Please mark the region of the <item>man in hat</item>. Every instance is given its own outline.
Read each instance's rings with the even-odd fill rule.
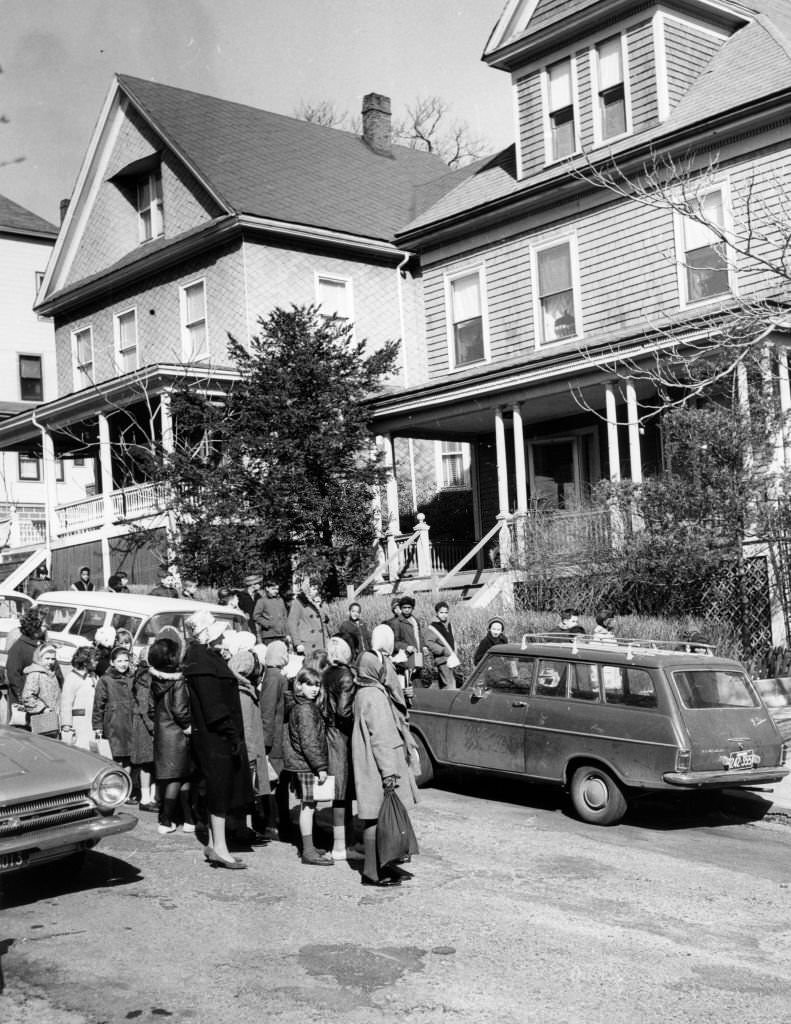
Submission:
[[[415,598],[407,594],[401,597],[400,602],[401,615],[396,627],[392,627],[394,634],[394,653],[393,662],[398,672],[403,671],[405,696],[410,699],[412,695],[412,678],[416,671],[422,669],[423,663],[421,628],[413,613],[415,606]]]
[[[244,579],[244,588],[236,591],[239,601],[239,607],[248,619],[250,631],[256,636],[256,629],[254,619],[254,612],[257,601],[261,598],[260,589],[262,582],[262,577],[260,573],[248,574]]]

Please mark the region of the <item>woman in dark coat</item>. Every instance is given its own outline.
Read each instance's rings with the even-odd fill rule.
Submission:
[[[132,732],[133,700],[129,675],[129,653],[126,648],[116,647],[111,651],[109,667],[99,680],[95,690],[92,718],[93,729],[101,736],[109,741],[114,760],[125,767],[130,764]]]
[[[253,794],[244,739],[242,714],[237,681],[227,665],[220,648],[226,624],[216,621],[208,610],[195,613],[188,621],[194,637],[187,649],[182,667],[190,692],[193,755],[205,780],[211,842],[205,851],[206,860],[214,866],[236,869],[247,867],[244,863],[232,857],[228,849],[226,835],[226,818],[231,811],[244,813],[253,800]]]
[[[347,848],[346,837],[347,827],[351,825],[351,803],[353,794],[350,747],[353,722],[353,708],[356,683],[354,673],[350,667],[352,652],[347,642],[339,636],[333,636],[328,642],[327,656],[329,662],[322,675],[322,680],[327,702],[327,725],[326,729],[329,760],[329,773],[335,778],[335,798],[333,804],[333,848],[330,854],[334,860],[362,860],[362,854],[352,848]]]
[[[323,603],[318,588],[307,578],[303,582],[301,591],[295,595],[287,618],[287,630],[297,654],[304,654],[306,665],[315,651],[325,650],[328,637],[327,626],[329,619],[328,607]]]
[[[151,678],[147,664],[141,663],[134,672],[131,686],[133,704],[132,727],[130,754],[131,765],[138,775],[140,791],[140,809],[146,811],[158,810],[155,797],[155,787],[153,775],[154,749],[153,745],[154,725],[149,713],[149,706]],[[119,629],[117,640],[121,633]]]
[[[154,724],[154,755],[155,773],[159,789],[159,834],[169,834],[176,830],[174,818],[179,804],[185,833],[193,833],[195,829],[191,811],[190,792],[191,759],[189,738],[190,728],[190,711],[189,692],[179,667],[181,647],[174,639],[159,638],[150,646],[148,653],[150,688],[149,714]]]

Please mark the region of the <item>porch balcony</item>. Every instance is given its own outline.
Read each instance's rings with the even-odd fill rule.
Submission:
[[[111,524],[122,523],[160,514],[166,510],[168,501],[168,489],[165,483],[144,483],[113,491],[108,495],[99,495],[55,507],[59,537],[90,532],[108,524],[108,515]]]

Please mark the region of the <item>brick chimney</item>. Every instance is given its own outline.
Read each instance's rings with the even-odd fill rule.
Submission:
[[[64,198],[60,200],[59,209],[60,220],[60,224],[63,224],[70,205],[70,198]]]
[[[364,96],[362,106],[363,139],[368,146],[377,153],[387,154],[391,153],[391,101],[389,97],[374,93],[370,93]]]

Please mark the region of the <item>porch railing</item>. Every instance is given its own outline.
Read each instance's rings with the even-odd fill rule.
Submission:
[[[167,507],[168,495],[167,485],[160,483],[143,483],[118,490],[109,494],[112,522],[121,522],[159,513]],[[56,510],[59,535],[64,535],[89,531],[105,525],[105,496],[100,495],[58,506]]]
[[[611,549],[612,543],[612,512],[608,509],[592,509],[578,511],[532,510],[522,515],[515,513],[512,524],[513,534],[512,560],[524,560],[527,567],[532,560],[572,560]]]

